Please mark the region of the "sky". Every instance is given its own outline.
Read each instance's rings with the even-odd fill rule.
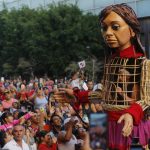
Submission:
[[[12,7],[19,8],[16,6],[22,7],[20,6],[26,5],[30,7],[30,8],[34,8],[38,7],[42,5],[43,6],[47,6],[48,3],[56,2],[55,3],[62,1],[67,1],[67,2],[75,4],[76,1],[81,10],[85,11],[83,12],[90,11],[96,14],[100,14],[98,13],[105,7],[112,4],[127,2],[135,11],[138,17],[150,16],[150,10],[149,8],[150,4],[150,0],[0,0],[0,9],[4,8],[2,3],[5,2],[9,9],[10,8],[14,8]],[[143,10],[144,7],[144,12]],[[94,8],[96,9],[93,9]]]

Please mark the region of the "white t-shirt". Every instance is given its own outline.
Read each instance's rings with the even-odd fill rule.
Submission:
[[[77,88],[81,89],[80,83],[80,79],[78,78],[74,80],[72,80],[70,84],[72,88],[79,87]]]
[[[74,80],[73,79],[70,83],[70,86],[73,88],[77,87],[78,88],[81,90],[86,90],[84,91],[88,90],[88,88],[85,82],[79,78],[78,78]]]
[[[61,143],[58,144],[58,150],[75,150],[75,144],[77,144],[77,140],[75,136],[73,134],[69,142]],[[63,132],[65,135],[66,131],[65,131],[60,131]]]
[[[103,85],[100,83],[99,83],[95,85],[93,89],[93,91],[98,90],[102,90],[103,89]]]
[[[8,143],[4,145],[3,149],[14,150],[29,150],[29,146],[27,145],[28,144],[23,141],[25,140],[22,140],[22,147],[20,147],[20,144],[19,146],[13,138],[12,140],[8,142]]]

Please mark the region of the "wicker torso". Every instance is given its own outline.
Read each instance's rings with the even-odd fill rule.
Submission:
[[[129,106],[133,101],[133,100],[126,99],[127,96],[131,98],[132,98],[133,92],[133,87],[137,86],[139,87],[137,93],[139,93],[139,96],[134,101],[138,101],[140,98],[140,87],[141,67],[143,59],[144,58],[137,58],[139,59],[131,58],[126,58],[114,57],[116,58],[108,59],[108,60],[105,64],[104,76],[104,80],[103,99],[105,101],[105,105],[104,108],[108,110],[120,110],[129,107]],[[122,92],[118,92],[118,87],[121,91]]]

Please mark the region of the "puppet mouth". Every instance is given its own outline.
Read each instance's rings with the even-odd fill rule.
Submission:
[[[106,42],[109,42],[107,43],[112,42],[117,42],[117,40],[113,39],[106,39]]]
[[[112,44],[118,42],[115,40],[107,40],[105,41],[109,44]]]

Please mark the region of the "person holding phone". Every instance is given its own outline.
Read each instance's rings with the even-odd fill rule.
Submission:
[[[42,88],[38,88],[37,91],[36,96],[34,100],[34,107],[35,109],[39,109],[43,112],[44,111],[46,111],[47,106],[48,102],[46,98],[44,96],[43,89]]]
[[[69,118],[68,118],[64,120],[64,130],[63,130],[58,133],[58,138],[57,136],[58,142],[58,149],[61,150],[68,150],[66,149],[71,150],[75,150],[75,145],[77,144],[77,140],[74,134],[73,133],[73,127],[74,129],[76,122],[77,124],[77,120],[73,117]]]
[[[50,136],[49,132],[42,130],[41,132],[40,130],[38,137],[39,135],[39,143],[38,150],[57,150],[57,139],[55,137],[51,137],[51,134]]]
[[[105,65],[103,84],[104,87],[102,97],[105,103],[103,107],[106,111],[108,115],[108,145],[109,149],[126,150],[130,148],[131,143],[134,136],[139,136],[139,140],[140,144],[144,147],[148,142],[146,135],[149,135],[148,132],[144,126],[147,122],[142,122],[143,116],[143,111],[142,106],[137,103],[140,99],[140,89],[141,67],[142,62],[144,59],[145,53],[141,44],[139,36],[140,30],[140,25],[136,15],[133,9],[129,6],[125,4],[117,4],[108,6],[102,10],[99,16],[99,21],[101,28],[102,35],[106,44],[108,48]],[[59,89],[64,91],[70,95],[74,95],[80,103],[90,102],[89,97],[93,93],[86,91],[75,91],[68,89]],[[118,71],[122,68],[128,71],[130,75],[129,84],[130,82],[130,87],[127,88],[126,82],[119,82],[119,75]],[[122,84],[122,91],[120,91],[116,88]],[[121,98],[117,95],[121,92]],[[56,92],[55,98],[59,97]],[[125,98],[130,97],[128,100]],[[122,97],[122,102],[120,101]]]

